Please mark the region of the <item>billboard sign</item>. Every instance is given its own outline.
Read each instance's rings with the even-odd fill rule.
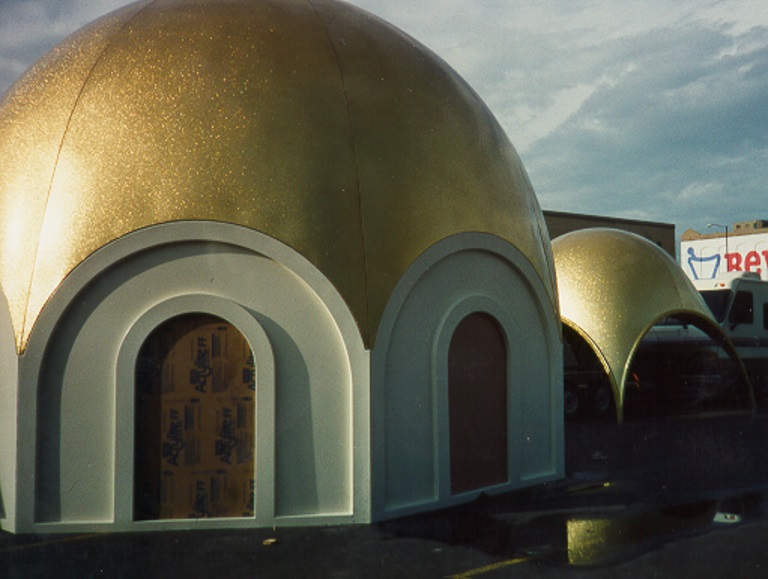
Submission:
[[[768,280],[768,233],[730,236],[727,241],[724,237],[701,239],[681,242],[680,260],[683,269],[690,279],[694,280],[705,279],[713,279],[726,272],[742,271],[758,273],[762,279]]]

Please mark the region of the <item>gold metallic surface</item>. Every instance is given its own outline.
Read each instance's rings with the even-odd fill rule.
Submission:
[[[556,267],[561,317],[564,323],[576,331],[589,342],[606,370],[614,392],[619,420],[623,414],[624,385],[634,351],[642,338],[656,322],[669,315],[684,314],[700,321],[707,331],[721,334],[706,304],[676,262],[665,252],[651,242],[637,235],[618,230],[597,228],[576,231],[557,238],[551,243]]]
[[[124,20],[133,16],[142,6],[137,4],[111,14],[94,23],[92,31],[75,33],[39,61],[5,93],[0,101],[0,277],[12,316],[18,346],[21,342],[41,232],[57,216],[51,214],[48,205],[51,182],[63,138],[80,90],[109,40],[120,28]],[[49,263],[44,266],[52,271],[57,264]]]
[[[540,210],[519,158],[489,111],[453,70],[408,36],[357,8],[328,0],[157,0],[131,5],[95,23],[64,42],[13,87],[0,108],[0,261],[0,279],[9,303],[19,351],[23,350],[36,318],[65,276],[97,249],[127,233],[156,224],[184,220],[212,220],[242,225],[275,237],[304,255],[330,279],[350,306],[367,344],[372,345],[382,312],[397,281],[420,253],[448,235],[466,231],[486,232],[511,242],[531,261],[557,308],[551,253]]]

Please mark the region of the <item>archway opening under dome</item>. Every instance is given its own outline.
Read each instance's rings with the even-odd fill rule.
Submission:
[[[190,313],[174,317],[159,325],[144,341],[136,361],[135,386],[134,519],[142,520],[235,517],[254,517],[255,374],[254,357],[248,342],[234,325],[210,314]]]
[[[751,410],[753,406],[752,388],[741,361],[730,343],[722,335],[710,330],[695,317],[683,315],[671,315],[660,320],[647,332],[638,345],[632,358],[624,387],[624,412],[627,419],[663,416],[678,416]]]
[[[569,325],[563,323],[564,398],[564,417],[569,420],[601,419],[615,419],[616,413],[615,398],[608,375],[590,343]]]

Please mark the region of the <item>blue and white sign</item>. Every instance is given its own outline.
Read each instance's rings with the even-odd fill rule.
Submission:
[[[768,280],[768,233],[759,234],[730,236],[727,245],[724,237],[686,241],[681,241],[680,252],[680,265],[691,280],[714,279],[726,272],[743,271],[758,273],[762,279]]]

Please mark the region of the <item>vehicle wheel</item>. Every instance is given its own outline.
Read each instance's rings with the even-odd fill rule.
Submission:
[[[595,391],[593,399],[595,412],[599,415],[604,415],[611,409],[613,396],[610,388],[606,386],[599,386]]]
[[[566,418],[573,418],[577,416],[579,411],[579,398],[577,392],[571,388],[566,387],[564,391],[564,410]]]

